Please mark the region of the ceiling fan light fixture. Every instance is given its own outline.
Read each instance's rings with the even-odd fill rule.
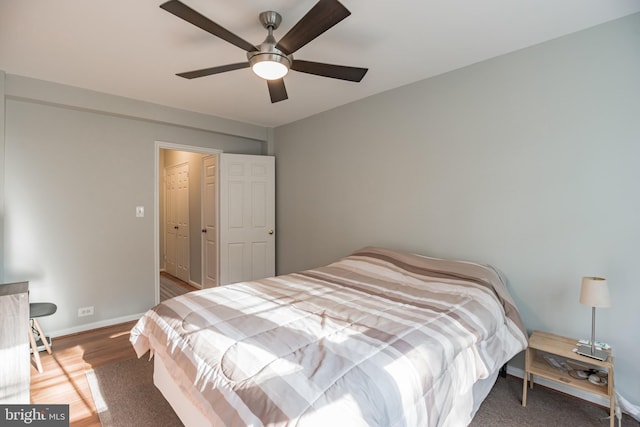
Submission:
[[[276,80],[285,76],[288,72],[291,64],[288,58],[282,55],[275,53],[265,53],[261,54],[257,54],[251,57],[250,60],[251,67],[254,73],[265,80]]]
[[[349,16],[350,12],[337,0],[320,0],[277,41],[273,35],[274,31],[278,29],[282,21],[281,15],[274,11],[267,11],[260,13],[259,20],[263,27],[268,30],[268,35],[260,45],[254,45],[226,29],[178,0],[168,0],[159,7],[179,18],[245,51],[247,56],[247,61],[178,73],[177,76],[190,79],[251,67],[256,75],[267,81],[271,102],[275,103],[288,99],[283,77],[287,75],[289,69],[308,74],[354,82],[360,82],[369,69],[309,61],[293,60],[293,54],[301,48]]]

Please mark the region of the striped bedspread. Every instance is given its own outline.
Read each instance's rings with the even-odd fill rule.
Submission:
[[[457,426],[469,423],[473,384],[498,369],[527,345],[526,333],[514,304],[501,277],[494,269],[477,264],[430,258],[369,246],[327,266],[292,274],[198,291],[171,299],[149,310],[131,331],[131,341],[139,357],[151,349],[157,355],[171,358],[172,374],[178,383],[194,385],[199,392],[190,398],[214,425],[239,426]]]

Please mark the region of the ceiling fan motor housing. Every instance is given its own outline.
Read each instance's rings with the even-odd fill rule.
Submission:
[[[276,41],[273,35],[273,30],[278,28],[282,20],[281,15],[273,11],[268,11],[260,13],[259,18],[260,22],[269,32],[262,44],[255,47],[259,50],[255,51],[247,52],[247,57],[252,68],[257,63],[266,61],[279,63],[290,69],[293,62],[293,58],[292,55],[287,55],[276,47]]]
[[[279,49],[275,48],[275,44],[271,44],[266,42],[258,46],[259,51],[247,52],[247,57],[251,66],[258,62],[268,61],[277,62],[282,64],[288,68],[290,68],[293,61],[292,55],[286,55],[281,51]]]

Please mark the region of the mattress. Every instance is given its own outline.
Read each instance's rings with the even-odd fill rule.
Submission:
[[[496,370],[527,346],[526,333],[515,305],[499,272],[491,267],[474,263],[438,259],[369,246],[329,265],[295,273],[194,292],[168,300],[148,311],[131,331],[131,341],[139,357],[150,351],[162,360],[165,371],[182,395],[211,425],[325,426],[331,423],[354,426],[456,426],[468,424],[485,392],[474,394],[479,385],[495,377]]]

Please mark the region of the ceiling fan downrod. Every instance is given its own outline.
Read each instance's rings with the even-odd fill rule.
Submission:
[[[286,55],[280,50],[276,48],[276,41],[272,32],[278,28],[282,20],[281,15],[273,11],[266,11],[259,14],[259,19],[264,28],[268,29],[268,34],[263,43],[256,47],[258,51],[247,52],[247,57],[253,71],[259,76],[267,80],[276,80],[285,76],[288,72],[293,61],[292,55]]]

